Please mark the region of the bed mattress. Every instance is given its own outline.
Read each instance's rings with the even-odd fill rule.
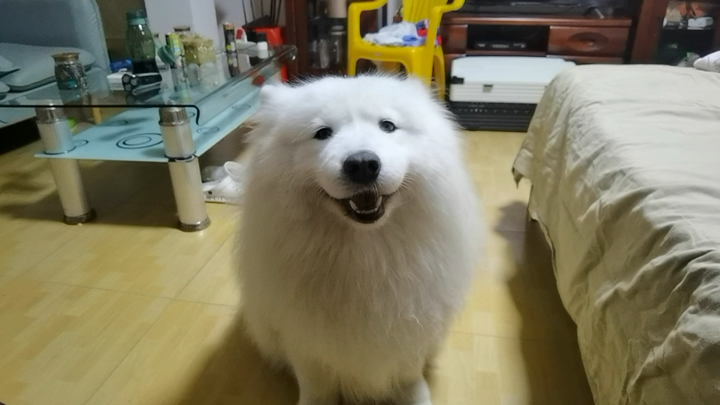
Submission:
[[[665,405],[720,404],[720,74],[685,68],[654,66],[594,66],[574,67],[563,72],[551,83],[537,108],[527,136],[512,167],[517,181],[525,177],[533,184],[529,211],[540,223],[552,247],[558,289],[566,309],[576,323],[581,354],[596,405],[644,404]]]

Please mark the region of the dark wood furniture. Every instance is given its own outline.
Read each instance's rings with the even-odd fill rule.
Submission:
[[[669,63],[668,58],[661,55],[663,46],[667,47],[668,35],[688,35],[684,42],[692,42],[694,37],[711,34],[711,44],[703,53],[720,49],[720,15],[716,12],[713,30],[668,33],[662,26],[669,0],[629,0],[625,17],[601,18],[565,15],[544,16],[530,15],[503,16],[490,14],[450,13],[444,16],[441,29],[447,71],[449,72],[452,60],[463,55],[502,55],[557,56],[580,63]],[[291,76],[319,74],[335,71],[341,73],[344,69],[326,70],[311,68],[308,53],[309,38],[314,22],[308,19],[308,7],[314,0],[286,0],[285,42],[298,46],[298,56],[291,69]],[[526,50],[499,50],[475,49],[472,38],[468,38],[468,30],[478,26],[539,27],[546,31],[542,36],[542,44]],[[363,13],[363,32],[376,30],[376,12]],[[720,0],[703,0],[710,3],[720,4]]]
[[[681,41],[699,44],[699,42],[712,42],[702,47],[701,54],[720,49],[720,14],[716,8],[713,16],[716,24],[709,31],[663,30],[663,23],[670,0],[640,0],[637,6],[637,15],[630,59],[631,63],[654,63],[663,62],[661,54],[663,43],[670,41]],[[705,0],[701,3],[714,3],[720,10],[720,0]],[[709,38],[701,38],[706,35]]]
[[[495,55],[528,56],[556,56],[579,63],[623,63],[627,52],[629,35],[632,22],[630,18],[617,17],[604,19],[579,16],[533,16],[529,15],[518,16],[483,15],[468,13],[450,13],[443,17],[441,28],[442,41],[446,65],[448,72],[452,59],[467,55],[478,55],[491,56]],[[538,33],[534,39],[528,40],[534,44],[526,49],[510,50],[476,49],[472,32],[479,26],[508,27],[516,26],[537,27]]]
[[[285,7],[286,23],[283,34],[285,43],[294,45],[298,48],[297,58],[289,68],[289,75],[294,78],[306,76],[329,74],[345,74],[345,66],[335,66],[324,69],[312,66],[311,62],[310,45],[313,36],[313,31],[326,29],[331,24],[338,23],[347,27],[345,20],[334,20],[334,23],[323,17],[310,16],[309,11],[314,10],[314,14],[322,14],[318,10],[323,2],[318,0],[286,0]],[[362,14],[361,29],[363,35],[367,32],[377,30],[377,11],[369,11]],[[347,0],[348,5],[359,0]]]

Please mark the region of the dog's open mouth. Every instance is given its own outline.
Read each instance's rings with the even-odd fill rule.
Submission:
[[[391,196],[384,196],[372,190],[367,190],[355,194],[347,199],[338,200],[346,210],[348,217],[360,223],[366,224],[370,224],[379,220],[385,214],[385,202]]]

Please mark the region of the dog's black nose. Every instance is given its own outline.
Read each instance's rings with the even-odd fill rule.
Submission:
[[[359,151],[349,156],[343,163],[343,173],[352,182],[364,184],[370,183],[376,180],[380,172],[381,165],[379,157],[374,153],[370,151]]]

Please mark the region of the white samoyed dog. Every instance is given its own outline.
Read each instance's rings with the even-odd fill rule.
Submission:
[[[431,405],[430,392],[422,372],[441,346],[454,314],[461,308],[481,242],[482,224],[474,187],[463,163],[460,137],[446,110],[430,96],[430,91],[419,80],[380,76],[364,76],[352,78],[329,77],[298,86],[268,85],[261,90],[261,108],[257,116],[257,126],[250,135],[251,155],[248,163],[244,213],[241,223],[239,262],[244,316],[248,333],[265,357],[290,367],[299,381],[299,405],[335,405],[341,397],[350,402],[384,400],[397,404]]]

